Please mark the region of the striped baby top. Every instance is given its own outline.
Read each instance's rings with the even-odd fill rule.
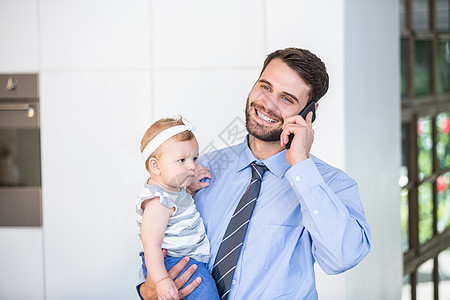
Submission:
[[[136,211],[137,221],[139,228],[139,236],[141,239],[141,232],[140,228],[142,220],[143,212],[141,205],[146,200],[159,197],[160,203],[169,208],[175,208],[175,211],[169,219],[162,245],[162,248],[167,250],[167,255],[174,257],[180,257],[187,256],[201,262],[208,263],[210,251],[210,245],[208,240],[203,222],[190,194],[186,192],[186,188],[184,186],[180,192],[169,192],[156,185],[151,185],[146,182],[142,191],[139,195],[136,201]]]

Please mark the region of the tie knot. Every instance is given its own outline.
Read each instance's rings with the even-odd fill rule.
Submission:
[[[264,173],[267,169],[268,168],[264,165],[259,165],[254,162],[251,163],[252,171],[252,179],[258,179],[262,181],[262,180]]]

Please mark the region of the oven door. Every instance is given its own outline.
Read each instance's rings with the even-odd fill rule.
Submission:
[[[0,226],[42,226],[41,183],[41,166],[39,112],[39,99],[37,95],[37,75],[28,74],[20,75],[0,75]]]

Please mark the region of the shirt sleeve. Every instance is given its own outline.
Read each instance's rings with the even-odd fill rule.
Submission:
[[[160,197],[159,195],[160,199],[160,203],[169,208],[175,208],[176,211],[176,207],[177,208],[175,203],[171,198],[163,196],[162,194]]]
[[[177,210],[177,206],[174,200],[168,196],[168,195],[153,188],[150,188],[145,190],[145,192],[141,193],[137,199],[136,202],[136,210],[137,214],[142,216],[143,212],[142,207],[142,203],[147,200],[159,197],[159,202],[163,205],[169,208],[175,208],[175,212]]]
[[[287,172],[286,176],[300,201],[303,218],[303,224],[312,238],[312,252],[317,262],[327,274],[337,274],[352,268],[366,256],[370,249],[370,229],[365,217],[356,182],[342,171],[334,169],[322,177],[314,161],[310,158],[295,165]]]

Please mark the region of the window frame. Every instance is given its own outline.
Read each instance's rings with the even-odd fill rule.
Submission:
[[[417,300],[417,286],[418,282],[417,271],[421,265],[430,259],[434,259],[434,268],[432,273],[434,285],[434,299],[439,300],[439,288],[438,255],[450,247],[450,228],[445,229],[441,234],[437,229],[437,195],[436,182],[437,178],[450,171],[450,168],[440,169],[436,153],[437,134],[436,123],[436,117],[440,112],[450,112],[450,92],[439,95],[437,86],[438,78],[438,41],[450,41],[450,33],[438,32],[436,26],[436,0],[427,0],[428,10],[429,32],[415,32],[413,26],[413,0],[401,0],[399,5],[403,5],[403,11],[405,15],[405,26],[401,29],[400,36],[401,42],[405,41],[406,49],[406,87],[405,94],[401,100],[402,125],[406,127],[406,163],[408,171],[408,184],[402,188],[408,190],[408,231],[409,247],[407,251],[403,253],[404,276],[410,276],[411,292],[411,300]],[[432,174],[420,180],[419,176],[418,157],[419,151],[418,142],[417,123],[420,117],[431,116],[432,122]],[[414,72],[416,58],[415,53],[416,41],[429,41],[431,45],[429,76],[430,74],[430,93],[426,96],[416,96]],[[419,238],[419,187],[426,182],[432,183],[433,189],[433,237],[421,245]]]

